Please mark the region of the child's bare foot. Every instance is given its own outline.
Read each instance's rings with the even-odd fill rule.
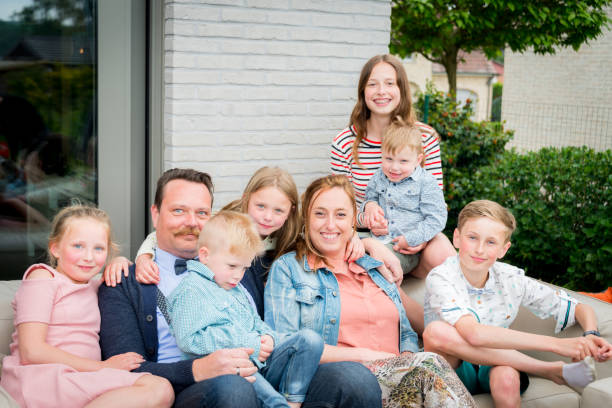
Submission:
[[[572,387],[577,387],[582,388],[586,386],[597,378],[594,361],[592,357],[588,356],[584,360],[574,363],[564,364],[562,371],[563,378],[566,384]]]
[[[288,402],[288,405],[292,408],[300,408],[302,405],[302,403],[296,402]]]

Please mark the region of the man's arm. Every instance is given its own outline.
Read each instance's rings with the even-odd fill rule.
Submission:
[[[148,311],[144,309],[144,300],[141,293],[142,289],[134,278],[134,266],[132,266],[128,277],[115,287],[109,287],[104,284],[99,288],[98,299],[101,316],[100,341],[103,359],[126,352],[135,352],[145,357],[145,362],[135,371],[151,373],[166,378],[175,386],[185,387],[194,383],[193,360],[185,360],[173,363],[157,363],[157,328],[155,307]]]

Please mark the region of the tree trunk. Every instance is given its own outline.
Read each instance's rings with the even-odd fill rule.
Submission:
[[[442,56],[442,64],[445,68],[449,86],[449,92],[454,101],[456,99],[457,85],[457,69],[458,63],[457,59],[458,51],[457,49],[449,51]]]

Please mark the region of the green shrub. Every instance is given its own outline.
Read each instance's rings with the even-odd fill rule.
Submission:
[[[464,192],[460,206],[474,199],[490,199],[498,202],[512,211],[516,218],[518,227],[512,238],[512,246],[504,260],[523,268],[531,276],[576,290],[599,291],[612,285],[612,151],[596,152],[589,148],[566,147],[562,148],[545,148],[539,151],[520,154],[513,151],[507,151],[497,163],[479,169],[471,176],[456,181],[457,188]]]
[[[505,150],[505,145],[512,137],[512,131],[503,130],[503,124],[486,122],[477,123],[470,121],[471,105],[460,107],[447,95],[429,88],[429,124],[437,130],[441,137],[442,160],[446,201],[449,208],[449,215],[445,232],[450,238],[456,225],[459,211],[468,203],[476,199],[489,199],[498,202],[511,210],[517,219],[518,228],[512,239],[512,246],[504,260],[523,268],[531,276],[574,289],[598,291],[612,285],[612,157],[611,151],[597,152],[590,149],[569,147],[561,149],[548,148],[525,154]],[[415,104],[418,111],[423,112],[424,97],[420,95]]]

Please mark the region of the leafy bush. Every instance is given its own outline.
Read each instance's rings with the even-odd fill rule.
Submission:
[[[512,246],[506,257],[506,261],[521,267],[531,276],[576,290],[599,291],[612,285],[612,151],[596,152],[589,148],[566,147],[562,148],[544,148],[539,151],[520,154],[513,151],[506,152],[498,162],[480,169],[468,177],[455,181],[457,188],[464,192],[459,205],[463,205],[474,199],[491,199],[512,210],[517,220],[518,227],[512,238]]]
[[[459,107],[446,95],[429,88],[429,124],[437,130],[441,137],[442,161],[444,172],[445,196],[449,209],[449,216],[445,232],[450,238],[456,225],[459,211],[469,202],[478,199],[491,199],[510,209],[516,217],[518,227],[512,238],[512,246],[504,260],[525,269],[530,276],[573,289],[599,291],[612,285],[612,151],[596,152],[585,147],[548,148],[524,154],[505,150],[505,146],[512,136],[512,132],[503,130],[503,124],[486,122],[476,123],[469,120],[471,113],[470,105]],[[424,97],[420,96],[415,104],[418,110],[423,110]]]

